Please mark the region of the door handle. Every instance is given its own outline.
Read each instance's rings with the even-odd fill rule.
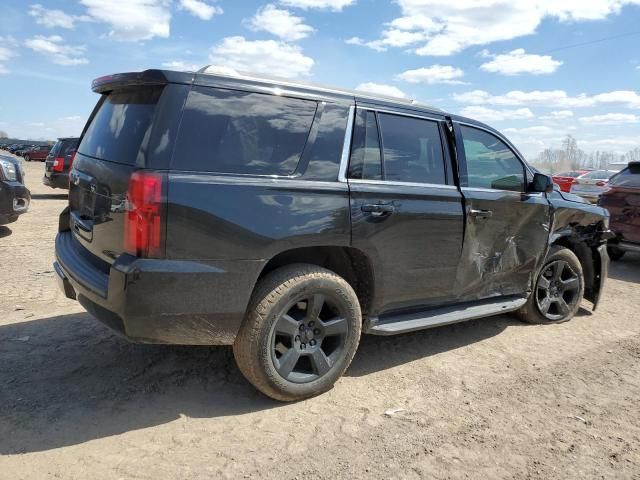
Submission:
[[[366,213],[371,213],[372,216],[378,217],[392,214],[395,210],[394,206],[390,204],[364,204],[361,206],[361,210]]]
[[[473,218],[490,218],[493,214],[493,212],[489,210],[475,209],[470,209],[469,212],[469,216]]]

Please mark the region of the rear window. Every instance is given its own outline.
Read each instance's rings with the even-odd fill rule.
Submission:
[[[296,170],[316,111],[316,102],[264,94],[200,87],[195,87],[190,93],[184,111],[173,160],[173,168],[181,170],[226,173],[276,175],[290,175]]]
[[[140,89],[130,89],[111,92],[103,97],[99,108],[87,129],[78,150],[81,154],[104,160],[133,165],[143,166],[143,161],[138,159],[141,148],[148,139],[150,134],[155,107],[162,91],[162,87],[147,87]]]
[[[623,170],[618,174],[611,178],[610,183],[615,186],[627,187],[636,188],[640,188],[640,165],[636,166],[628,167]]]

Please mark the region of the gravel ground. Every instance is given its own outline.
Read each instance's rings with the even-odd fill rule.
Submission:
[[[8,227],[0,227],[0,477],[12,480],[46,478],[166,478],[170,479],[231,478],[517,478],[562,479],[575,478],[640,479],[640,256],[630,255],[612,266],[607,291],[597,313],[584,308],[572,322],[550,326],[523,325],[511,316],[500,316],[398,337],[364,337],[351,368],[333,390],[323,396],[295,404],[281,405],[260,395],[241,377],[228,348],[132,345],[110,332],[57,290],[51,267],[58,212],[65,206],[66,194],[41,185],[42,163],[26,164],[27,184],[34,196],[30,212]]]

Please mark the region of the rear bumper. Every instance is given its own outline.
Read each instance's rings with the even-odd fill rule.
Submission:
[[[29,190],[20,182],[0,181],[0,225],[11,223],[17,220],[20,215],[27,212],[30,204],[31,196]]]
[[[107,269],[98,266],[95,260],[89,259],[91,254],[80,246],[69,231],[63,231],[56,236],[56,260],[54,267],[60,288],[68,298],[77,299],[86,310],[99,320],[129,339],[137,342],[200,345],[225,345],[232,344],[241,325],[253,286],[263,265],[262,261],[227,261],[207,263],[187,261],[143,259],[123,254]]]
[[[44,175],[42,179],[44,185],[55,188],[69,189],[69,178],[68,173],[50,173],[50,176]]]

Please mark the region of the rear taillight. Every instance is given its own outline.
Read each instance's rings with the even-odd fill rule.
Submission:
[[[128,204],[125,221],[124,238],[124,247],[127,252],[140,257],[159,257],[162,253],[163,207],[162,199],[163,181],[161,174],[139,171],[133,173],[129,183],[127,198]]]
[[[59,172],[63,172],[64,170],[64,158],[62,157],[56,157],[53,163],[53,171]]]
[[[597,181],[596,184],[596,186],[601,187],[603,187],[607,185],[607,182],[605,181]]]

